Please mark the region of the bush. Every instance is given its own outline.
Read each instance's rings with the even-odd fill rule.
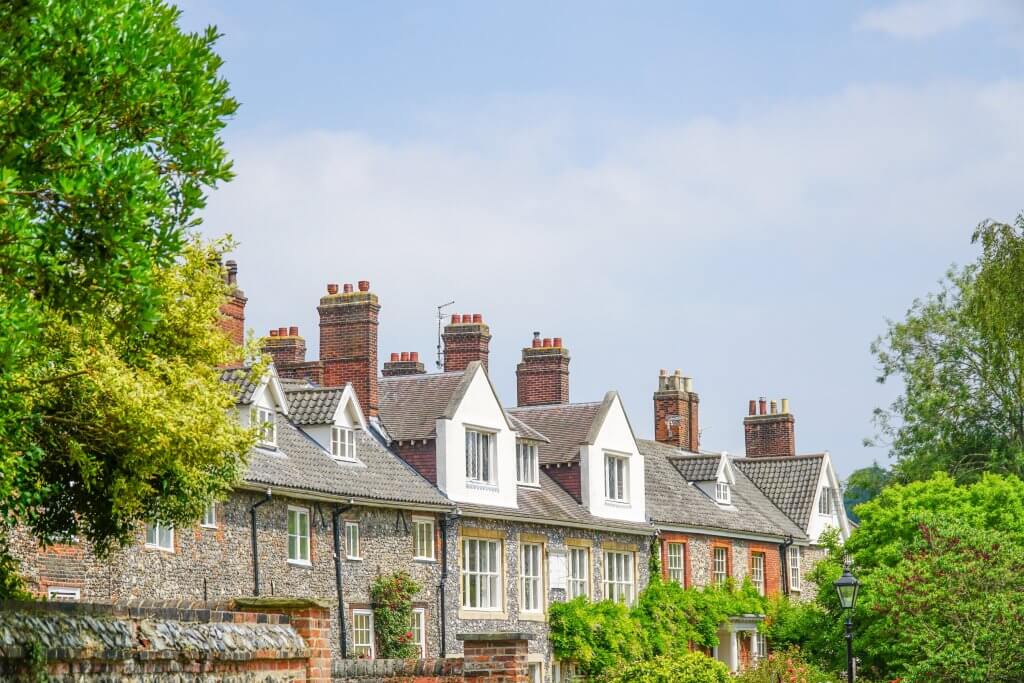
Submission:
[[[796,647],[774,653],[758,661],[756,665],[737,676],[735,683],[835,683],[836,679],[806,661],[800,651]]]
[[[418,656],[418,651],[414,642],[411,628],[412,620],[412,597],[422,588],[404,570],[388,575],[377,577],[371,587],[374,615],[374,628],[378,642],[378,657],[386,659],[406,659]]]
[[[725,665],[699,652],[688,652],[684,654],[673,654],[660,656],[652,659],[622,665],[601,679],[603,683],[728,683],[730,679]]]
[[[642,634],[639,624],[630,616],[628,607],[621,603],[611,601],[591,602],[582,596],[569,602],[552,604],[549,611],[550,637],[554,654],[558,659],[575,661],[580,674],[590,677],[598,676],[611,669],[643,657]]]

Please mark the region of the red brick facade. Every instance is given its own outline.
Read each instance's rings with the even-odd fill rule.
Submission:
[[[690,378],[684,377],[678,369],[672,376],[662,369],[659,379],[659,386],[654,395],[655,440],[694,452],[699,450],[699,397],[692,389]]]
[[[262,338],[261,343],[263,351],[271,355],[276,366],[287,366],[305,363],[306,345],[304,338],[299,335],[298,327],[293,326],[289,328],[284,327],[274,330],[270,330],[269,336]]]
[[[486,371],[488,367],[489,345],[491,337],[488,326],[482,322],[482,314],[452,314],[450,324],[445,326],[443,334],[444,350],[444,372],[463,371],[471,361],[480,361]]]
[[[550,477],[564,489],[578,502],[582,502],[580,463],[566,463],[566,464],[542,466],[545,473]]]
[[[684,546],[683,554],[684,588],[692,586],[691,567],[691,546],[689,537],[687,535],[673,532],[663,532],[661,535],[661,556],[662,578],[667,581],[670,579],[669,570],[669,544],[680,544]]]
[[[522,349],[522,362],[517,365],[517,405],[521,407],[538,405],[565,404],[569,403],[569,366],[570,358],[568,350],[562,346],[562,338],[539,338],[539,333],[536,333],[531,347]]]
[[[322,367],[322,385],[329,387],[336,387],[351,383],[365,413],[369,416],[376,415],[378,406],[378,318],[380,307],[377,296],[369,291],[369,281],[360,281],[356,292],[347,283],[340,294],[337,285],[328,285],[328,294],[320,299],[318,310],[320,317],[320,359]]]
[[[772,411],[768,413],[765,399],[761,398],[756,404],[758,410],[755,415],[755,401],[751,400],[749,404],[749,413],[744,419],[745,451],[747,457],[791,456],[796,454],[795,439],[795,418],[788,410],[788,401],[784,399],[782,412],[777,412],[776,402],[772,400]]]
[[[432,484],[437,485],[436,441],[433,438],[425,441],[397,442],[395,449],[400,457],[404,460]]]
[[[769,596],[777,594],[781,591],[781,561],[778,546],[769,544],[750,542],[748,546],[749,561],[748,574],[752,576],[753,558],[755,554],[762,554],[764,561],[765,594]]]

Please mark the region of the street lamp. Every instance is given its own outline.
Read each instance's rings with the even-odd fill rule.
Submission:
[[[847,672],[847,679],[849,683],[854,683],[853,655],[852,646],[853,629],[852,624],[852,614],[856,601],[859,588],[859,582],[851,573],[848,561],[844,566],[844,571],[841,577],[834,583],[839,599],[840,605],[846,614],[845,625],[845,635],[847,646],[848,663]]]

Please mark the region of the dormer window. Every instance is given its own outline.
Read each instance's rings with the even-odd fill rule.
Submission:
[[[727,505],[731,503],[731,489],[728,482],[720,481],[716,483],[715,496],[716,502],[723,505]]]
[[[516,449],[517,481],[520,484],[537,486],[539,484],[538,459],[538,450],[536,444],[521,441],[517,441]]]
[[[622,502],[628,502],[628,487],[629,465],[627,457],[606,452],[605,457],[605,496],[609,501]]]
[[[479,483],[494,484],[496,475],[495,460],[495,437],[494,433],[466,429],[466,476],[469,481]]]
[[[265,408],[253,408],[251,415],[252,426],[257,429],[259,444],[267,446],[276,446],[276,424],[274,410]]]
[[[355,430],[343,427],[333,426],[331,434],[331,452],[333,457],[340,460],[355,461],[356,455]]]

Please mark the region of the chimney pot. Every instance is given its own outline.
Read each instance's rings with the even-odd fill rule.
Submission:
[[[534,331],[530,347],[522,349],[522,358],[516,369],[517,383],[517,406],[556,405],[569,403],[569,355],[562,345],[562,338],[542,338],[540,331]],[[535,353],[534,349],[550,349],[561,348],[561,353]]]
[[[678,377],[682,377],[682,373],[680,368],[679,370],[678,368],[674,371],[674,375]]]
[[[390,362],[398,362],[400,357],[400,354],[396,352],[391,352],[390,355]]]
[[[784,397],[781,401],[781,411],[784,415],[789,413],[789,399]]]
[[[558,337],[554,338],[553,339],[553,346],[557,348],[561,348],[562,346],[562,338]]]
[[[334,295],[338,293],[338,288],[339,288],[338,284],[331,283],[327,285],[327,293],[330,295]]]
[[[693,382],[692,378],[688,377],[684,377],[684,383],[683,387],[685,392],[693,392]]]
[[[289,335],[292,336],[299,336],[299,328],[296,326],[291,326],[289,329]]]
[[[478,313],[474,313],[472,318],[472,322],[475,323],[482,323],[482,314]]]
[[[749,402],[748,411],[748,415],[756,415],[757,409],[757,404],[756,400],[752,399]]]
[[[778,413],[778,405],[776,401],[771,399],[770,404],[770,414],[774,415]]]
[[[353,285],[350,283],[345,283],[343,286],[343,293],[349,294],[348,293],[353,293]]]
[[[542,341],[539,336],[539,332],[535,332],[531,343],[533,348],[540,348],[542,345]]]
[[[465,325],[472,322],[472,314],[464,313],[462,315],[462,321]]]
[[[546,348],[550,348],[552,346],[552,342],[551,338],[544,338],[543,340],[542,347]]]
[[[358,288],[360,292],[368,292],[370,288],[370,282],[363,280],[358,282]]]
[[[276,329],[271,329],[269,332],[269,336],[274,337],[276,337],[278,334],[278,330]]]
[[[451,317],[450,324],[460,324],[461,322],[461,315],[459,314],[452,314]]]
[[[667,370],[663,368],[659,370],[659,377],[666,377],[667,375]]]
[[[409,353],[407,352],[401,352],[400,355],[400,361],[409,361]]]
[[[765,398],[761,397],[758,401],[759,413],[761,415],[765,415],[767,412],[767,403]]]
[[[278,330],[278,336],[285,337],[283,336],[288,336],[288,328],[286,327],[279,327]]]
[[[416,351],[412,351],[414,352],[410,352],[410,361],[417,362],[419,361],[419,353]]]
[[[227,277],[227,283],[233,286],[237,284],[237,275],[238,269],[237,262],[233,260],[228,260],[226,263]]]

